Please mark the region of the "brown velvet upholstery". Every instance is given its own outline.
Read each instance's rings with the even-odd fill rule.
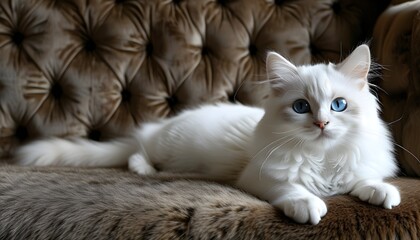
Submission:
[[[391,1],[384,0],[136,0],[0,0],[0,157],[9,159],[17,147],[32,140],[50,136],[71,137],[78,136],[98,141],[104,141],[126,134],[146,120],[170,116],[186,108],[207,102],[228,101],[259,105],[259,86],[251,83],[266,79],[264,61],[266,50],[276,50],[297,64],[325,61],[336,62],[343,58],[358,44],[371,41],[374,58],[386,68],[381,86],[389,95],[382,96],[385,120],[390,121],[402,119],[391,125],[397,142],[415,154],[420,155],[418,122],[420,114],[418,107],[420,68],[420,32],[419,1],[400,4],[396,1],[377,19]],[[360,203],[345,195],[328,200],[329,214],[320,228],[312,227],[306,236],[325,240],[330,229],[353,229],[349,235],[375,239],[379,236],[420,236],[420,209],[414,205],[412,210],[406,203],[399,213],[375,208],[383,218],[392,223],[396,230],[382,231],[375,228],[377,219],[369,222],[370,212],[357,212]],[[419,176],[419,163],[406,152],[400,151],[399,157],[404,174]],[[298,235],[308,229],[306,225],[283,224],[284,216],[271,212],[271,216],[277,216],[283,220],[276,223],[276,237],[291,231]],[[83,174],[73,173],[80,178],[102,176],[98,181],[85,181],[83,186],[109,186],[102,175],[114,173],[112,171],[84,170]],[[51,191],[64,191],[71,196],[72,190],[57,184],[66,171],[58,169],[46,169],[55,187]],[[15,172],[24,172],[32,182],[46,178],[35,169],[23,168]],[[0,226],[9,231],[30,231],[28,225],[15,229],[1,217]],[[363,224],[355,226],[343,220],[344,215],[351,214],[354,220],[363,219]],[[420,180],[410,179],[410,188],[404,188],[405,180],[400,181],[399,188],[406,193]],[[0,182],[0,189],[10,189],[16,179],[6,176],[7,184]],[[162,197],[161,203],[180,206],[172,197]],[[406,194],[408,203],[420,201],[419,194]],[[411,213],[402,226],[397,225],[406,211]],[[48,208],[40,203],[40,198],[24,195],[28,199]],[[20,211],[10,213],[18,222]],[[214,191],[215,198],[223,198],[223,194]],[[246,224],[252,225],[254,221],[248,216]],[[168,180],[162,180],[162,186],[166,186]],[[177,194],[177,189],[170,189],[172,194]],[[263,224],[265,230],[272,226]],[[159,196],[159,189],[152,193]],[[6,173],[14,168],[5,168]],[[193,194],[187,187],[184,191]],[[123,187],[130,189],[129,183]],[[292,234],[286,238],[294,239]],[[206,199],[213,199],[207,194]],[[131,174],[129,178],[137,178]]]
[[[420,104],[419,106],[420,93],[420,1],[411,1],[406,3],[391,7],[384,12],[378,20],[375,30],[373,40],[373,49],[374,55],[377,59],[384,67],[381,84],[383,90],[380,95],[383,103],[383,114],[385,121],[390,122],[397,143],[402,146],[397,147],[398,157],[404,175],[413,176],[420,176],[420,139]]]
[[[1,69],[0,122],[0,156],[10,155],[11,151],[20,143],[46,136],[80,136],[98,140],[105,140],[128,132],[135,126],[148,119],[169,116],[185,108],[206,102],[234,100],[249,104],[257,104],[258,98],[254,92],[255,86],[241,83],[265,79],[264,57],[267,50],[275,50],[299,64],[328,60],[336,61],[351,51],[355,44],[368,40],[376,17],[385,6],[386,1],[292,1],[243,0],[176,0],[130,0],[120,1],[98,0],[93,1],[77,0],[56,1],[50,0],[14,0],[0,2],[0,65]]]

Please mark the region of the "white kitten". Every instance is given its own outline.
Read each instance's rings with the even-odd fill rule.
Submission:
[[[362,45],[340,64],[322,64],[297,67],[276,53],[270,52],[267,58],[267,69],[271,90],[270,96],[263,109],[239,105],[224,104],[210,105],[186,111],[175,117],[158,122],[145,124],[132,135],[137,141],[128,138],[102,143],[79,139],[73,141],[61,139],[41,140],[20,148],[16,155],[22,164],[44,165],[99,166],[118,166],[126,164],[129,158],[129,169],[142,174],[154,173],[157,169],[161,171],[199,173],[211,179],[232,182],[240,188],[268,201],[297,222],[317,224],[327,212],[327,206],[321,198],[337,194],[350,193],[364,201],[390,209],[400,203],[400,195],[395,187],[382,181],[385,177],[393,177],[397,169],[393,155],[393,148],[388,130],[378,115],[379,107],[376,99],[369,91],[367,76],[370,66],[370,54],[367,45]]]

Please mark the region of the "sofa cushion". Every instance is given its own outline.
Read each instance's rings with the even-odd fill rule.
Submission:
[[[420,122],[420,107],[419,103],[420,93],[420,49],[419,45],[420,37],[420,1],[410,1],[405,3],[388,8],[379,18],[375,27],[373,44],[373,53],[384,67],[380,84],[382,91],[379,91],[381,101],[383,105],[383,116],[385,121],[389,122],[396,142],[396,150],[403,176],[420,176],[420,150],[419,146],[420,136],[419,120]]]
[[[139,176],[119,169],[30,168],[3,166],[0,171],[0,238],[5,239],[324,239],[420,239],[420,191],[418,180],[405,178],[390,180],[401,190],[402,200],[401,205],[391,210],[370,205],[350,196],[336,196],[325,199],[328,207],[328,212],[317,226],[294,223],[269,204],[231,187],[200,180],[196,177],[189,176],[196,181],[187,180],[184,176],[163,174],[150,177]]]

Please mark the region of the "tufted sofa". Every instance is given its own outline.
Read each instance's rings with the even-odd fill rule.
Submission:
[[[0,155],[2,162],[0,169],[0,239],[338,239],[420,239],[420,163],[415,156],[420,156],[419,134],[420,100],[420,1],[343,0],[73,0],[0,0]],[[264,62],[266,50],[276,50],[298,65],[327,61],[336,62],[345,57],[354,47],[363,42],[370,42],[373,56],[378,63],[383,65],[382,77],[374,79],[380,86],[378,93],[383,105],[383,118],[389,122],[396,140],[398,159],[401,169],[400,177],[389,180],[401,189],[402,204],[391,211],[369,205],[349,196],[336,196],[326,199],[329,211],[318,226],[296,224],[268,204],[236,189],[190,175],[158,174],[154,176],[139,176],[122,169],[46,167],[26,167],[14,165],[13,154],[17,147],[36,139],[54,136],[88,138],[95,141],[107,141],[126,134],[145,121],[172,116],[184,109],[210,102],[228,101],[257,106],[264,97],[260,82],[266,78]]]

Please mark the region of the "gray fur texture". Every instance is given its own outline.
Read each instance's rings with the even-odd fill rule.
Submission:
[[[118,169],[33,168],[27,168],[12,166],[2,166],[0,170],[0,239],[183,239],[357,239],[395,237],[414,239],[420,237],[420,198],[420,191],[415,181],[408,179],[400,179],[392,182],[400,187],[403,198],[402,204],[394,210],[387,210],[366,204],[347,196],[339,196],[327,199],[329,211],[326,217],[316,226],[295,224],[270,205],[236,189],[216,183],[205,182],[191,176],[187,179],[181,176],[169,175],[157,175],[153,177],[143,177]]]

